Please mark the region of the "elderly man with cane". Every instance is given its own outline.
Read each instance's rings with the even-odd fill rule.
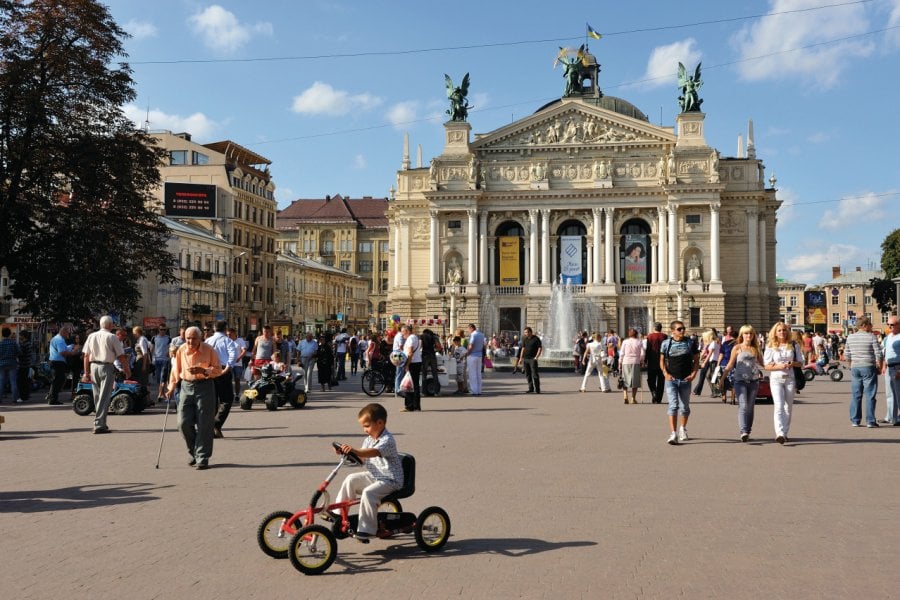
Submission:
[[[222,372],[220,359],[213,348],[202,341],[200,328],[191,326],[185,333],[186,343],[176,351],[166,395],[170,400],[179,381],[181,382],[180,401],[178,405],[178,423],[191,457],[189,465],[201,470],[208,469],[213,447],[213,432],[217,398],[214,381]]]
[[[103,316],[100,320],[100,329],[88,336],[84,346],[84,373],[81,381],[94,383],[96,406],[93,434],[104,434],[110,432],[106,422],[108,410],[115,381],[116,371],[114,362],[118,359],[123,368],[126,378],[130,378],[131,372],[122,343],[112,331],[114,322],[110,316]]]

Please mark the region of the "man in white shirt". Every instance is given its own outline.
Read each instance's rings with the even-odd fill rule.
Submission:
[[[346,380],[345,365],[350,337],[347,332],[346,328],[343,328],[339,334],[334,339],[337,368],[336,375],[337,381]]]
[[[405,338],[403,351],[407,356],[406,369],[409,373],[413,381],[414,388],[412,392],[406,392],[404,396],[404,407],[401,412],[421,411],[421,389],[420,385],[422,366],[422,345],[420,339],[413,331],[413,326],[407,325],[401,329]]]
[[[115,379],[115,372],[114,361],[119,360],[122,365],[126,378],[130,378],[131,372],[122,343],[112,332],[113,324],[112,318],[104,315],[100,320],[100,330],[89,335],[84,345],[83,358],[83,373],[82,382],[93,382],[94,388],[95,408],[94,434],[103,434],[111,432],[107,426],[107,416]]]

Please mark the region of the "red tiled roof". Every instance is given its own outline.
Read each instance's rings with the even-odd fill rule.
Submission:
[[[386,213],[388,206],[388,200],[368,197],[357,199],[346,199],[339,195],[324,199],[299,199],[294,201],[286,208],[278,212],[276,221],[278,230],[294,229],[303,223],[343,223],[356,222],[360,228],[372,228],[387,227],[388,223]]]

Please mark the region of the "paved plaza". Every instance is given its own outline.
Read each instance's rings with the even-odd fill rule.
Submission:
[[[313,392],[306,410],[233,410],[207,472],[193,470],[171,413],[159,470],[154,469],[164,417],[160,408],[138,415],[109,417],[112,435],[91,435],[92,418],[75,416],[70,406],[2,404],[0,522],[3,599],[65,599],[424,598],[892,598],[900,594],[897,467],[900,427],[850,428],[847,413],[849,382],[813,381],[799,397],[788,446],[773,444],[772,405],[758,405],[752,442],[738,443],[736,407],[705,397],[696,402],[688,430],[693,440],[669,447],[664,404],[623,405],[620,393],[577,392],[581,379],[571,374],[545,374],[541,395],[526,395],[524,378],[508,373],[488,373],[483,397],[423,398],[423,413],[399,413],[402,401],[383,396],[400,449],[417,456],[417,493],[402,504],[413,513],[435,504],[448,510],[453,534],[444,551],[427,556],[411,540],[340,541],[337,561],[323,576],[309,577],[259,551],[254,534],[261,518],[272,510],[300,508],[337,461],[329,444],[337,439],[359,446],[363,438],[355,413],[370,399],[361,392],[357,375],[331,392]],[[878,411],[883,416],[883,395],[880,391]]]

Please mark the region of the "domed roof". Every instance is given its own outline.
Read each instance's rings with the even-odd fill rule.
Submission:
[[[586,103],[590,103],[605,109],[636,119],[649,122],[648,118],[643,112],[630,102],[621,98],[613,96],[604,95],[598,98],[594,97],[582,97],[581,100]],[[559,103],[562,99],[556,99],[542,106],[535,113],[539,112],[555,104]]]

